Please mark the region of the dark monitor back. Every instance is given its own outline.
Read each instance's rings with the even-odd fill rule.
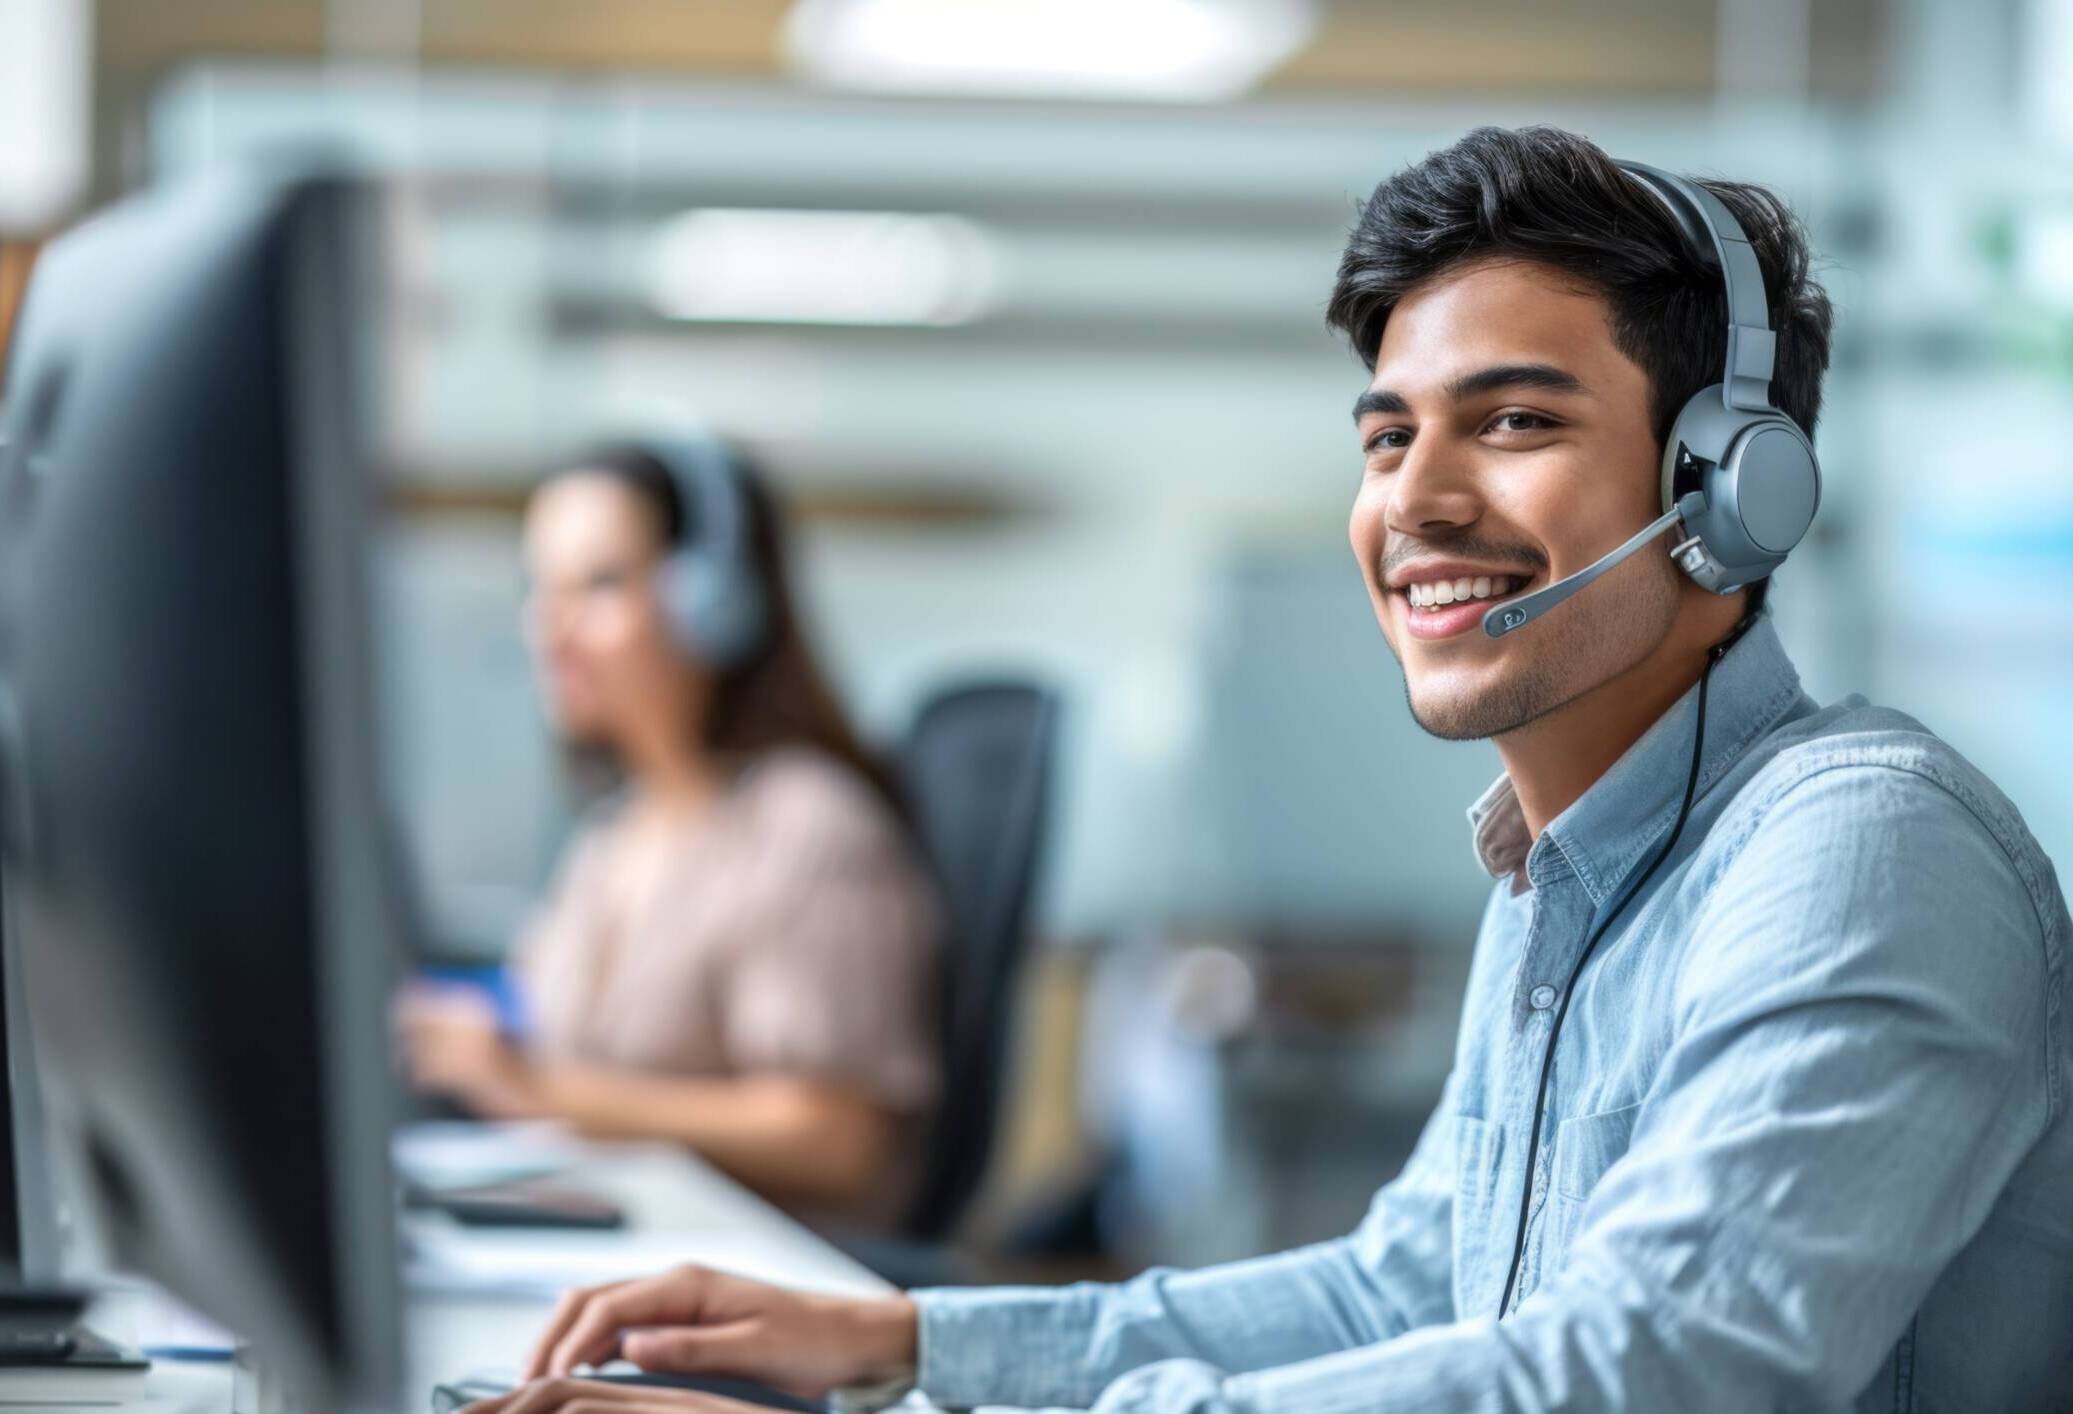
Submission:
[[[369,495],[355,330],[369,303],[365,195],[344,184],[226,177],[125,203],[49,248],[30,287],[7,376],[0,430],[0,867],[6,868],[54,1137],[76,1154],[111,1252],[245,1335],[299,1384],[314,1407],[381,1398],[395,1387],[397,1353],[384,1019],[395,903],[376,830],[363,549]]]
[[[6,871],[0,867],[0,1284],[45,1289],[66,1285],[73,1274],[66,1265],[66,1223],[49,1145],[19,951],[9,925]]]
[[[14,1138],[18,1132],[14,1100],[15,1067],[13,1063],[14,1017],[10,1014],[16,999],[7,918],[8,911],[4,869],[0,869],[0,1285],[20,1282],[26,1277],[21,1226],[21,1199],[17,1182]]]

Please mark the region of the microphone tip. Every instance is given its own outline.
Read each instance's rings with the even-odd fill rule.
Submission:
[[[1524,624],[1529,617],[1525,609],[1515,606],[1497,606],[1486,613],[1483,620],[1483,626],[1487,635],[1493,637],[1501,637]]]

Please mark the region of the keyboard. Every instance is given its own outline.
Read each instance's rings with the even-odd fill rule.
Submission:
[[[715,1394],[766,1408],[816,1414],[828,1414],[829,1404],[793,1396],[753,1381],[729,1377],[644,1373],[582,1376],[606,1384],[633,1385]],[[433,1414],[455,1414],[471,1403],[509,1393],[515,1386],[509,1378],[477,1376],[434,1387],[432,1403]]]
[[[116,1369],[144,1370],[150,1363],[134,1350],[105,1339],[79,1327],[40,1329],[26,1327],[0,1328],[0,1368],[14,1367]]]
[[[62,1361],[73,1353],[78,1343],[72,1331],[0,1331],[0,1364],[48,1364]]]

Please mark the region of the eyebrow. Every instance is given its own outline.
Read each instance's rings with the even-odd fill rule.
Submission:
[[[1574,375],[1552,364],[1540,363],[1516,363],[1490,366],[1451,380],[1444,389],[1449,399],[1456,402],[1501,389],[1528,388],[1557,393],[1576,394],[1589,392],[1587,386]],[[1370,414],[1402,415],[1409,412],[1409,405],[1402,395],[1387,389],[1368,389],[1354,401],[1352,415],[1355,422]]]

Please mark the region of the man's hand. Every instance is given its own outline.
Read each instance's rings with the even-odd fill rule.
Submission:
[[[689,1265],[655,1277],[572,1291],[564,1296],[526,1362],[525,1378],[560,1377],[619,1356],[651,1371],[728,1374],[747,1377],[801,1396],[818,1397],[839,1386],[891,1379],[914,1367],[917,1345],[917,1316],[913,1303],[904,1294],[872,1299],[847,1299],[796,1292]]]
[[[529,1383],[508,1394],[468,1405],[461,1414],[767,1414],[763,1409],[736,1400],[705,1394],[615,1384],[583,1379],[546,1379]]]

